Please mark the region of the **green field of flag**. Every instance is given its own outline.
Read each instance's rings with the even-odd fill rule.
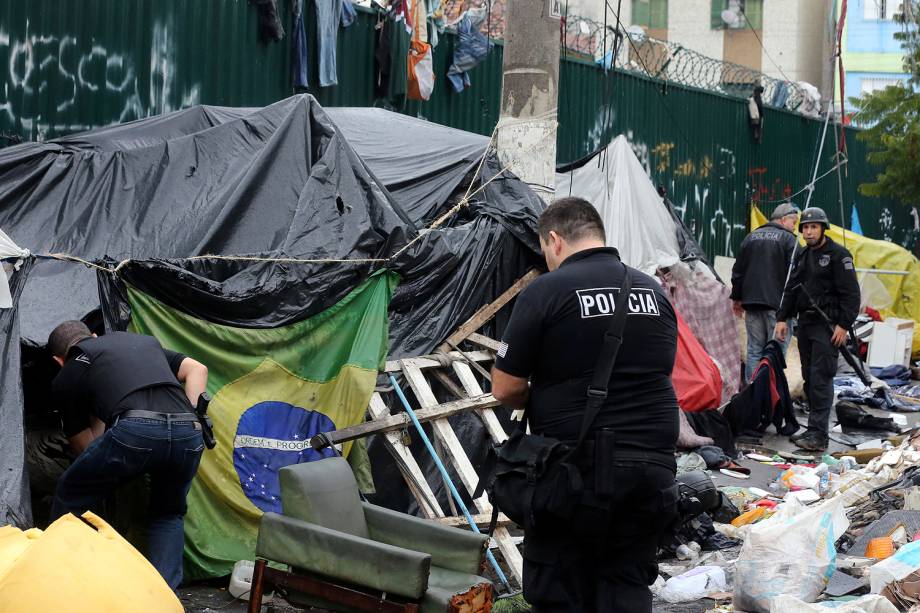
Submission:
[[[304,321],[276,328],[241,328],[215,324],[183,313],[129,286],[128,297],[132,312],[132,331],[156,336],[164,346],[204,363],[209,368],[208,389],[213,398],[209,412],[214,424],[217,448],[204,451],[199,469],[188,496],[188,513],[185,519],[187,580],[226,575],[237,560],[253,560],[260,516],[267,511],[281,512],[277,470],[293,463],[315,460],[333,452],[317,453],[308,444],[315,433],[356,425],[362,421],[387,351],[388,324],[386,311],[398,278],[394,273],[380,272],[369,278],[332,307]],[[350,447],[347,443],[342,451],[347,456]]]

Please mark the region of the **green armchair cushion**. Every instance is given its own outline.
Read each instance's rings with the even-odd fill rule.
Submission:
[[[350,466],[343,457],[334,457],[287,466],[279,470],[283,515],[361,537],[367,538],[368,534],[356,481]]]
[[[360,537],[275,513],[265,513],[261,520],[256,551],[258,557],[285,564],[330,578],[413,599],[421,598],[427,589],[432,557],[427,554]]]
[[[488,536],[456,528],[441,525],[435,522],[405,514],[367,503],[363,503],[364,515],[370,538],[377,541],[400,547],[430,554],[432,558],[432,565],[472,575],[478,574],[488,543]]]

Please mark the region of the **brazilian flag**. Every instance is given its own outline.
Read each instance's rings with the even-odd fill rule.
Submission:
[[[332,307],[306,320],[281,327],[265,329],[241,328],[214,324],[178,311],[132,287],[127,288],[133,331],[154,336],[165,347],[189,355],[209,368],[208,389],[213,398],[209,410],[214,426],[217,448],[205,451],[188,496],[188,513],[185,519],[186,575],[191,579],[228,575],[237,560],[253,559],[259,520],[264,511],[281,512],[278,470],[286,465],[315,460],[332,454],[331,449],[316,453],[308,443],[315,434],[361,423],[387,352],[388,324],[387,307],[398,277],[392,273],[379,271]],[[341,452],[348,456],[350,443]]]

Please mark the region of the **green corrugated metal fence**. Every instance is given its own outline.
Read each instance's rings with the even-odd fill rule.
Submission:
[[[256,10],[244,0],[80,0],[0,0],[0,71],[6,71],[0,98],[0,136],[40,140],[66,133],[167,112],[191,105],[263,106],[295,93],[291,85],[291,0],[278,0],[286,36],[280,43],[259,44]],[[763,144],[755,145],[750,138],[744,100],[609,71],[575,60],[565,60],[561,69],[558,151],[560,163],[577,159],[597,149],[618,133],[625,133],[655,182],[664,187],[709,254],[731,254],[745,233],[750,199],[773,202],[800,190],[811,179],[822,123],[783,111],[767,111]],[[445,76],[456,39],[444,34],[434,54],[437,83],[430,102],[374,99],[373,77],[376,16],[363,10],[351,28],[339,31],[338,86],[308,90],[327,106],[383,106],[457,128],[489,135],[499,116],[502,46],[497,44],[488,59],[471,72],[472,88],[454,94]],[[850,162],[844,177],[844,217],[848,222],[852,205],[856,203],[866,235],[895,241],[914,249],[919,232],[909,210],[888,202],[860,197],[855,188],[874,174],[852,129],[847,132]],[[835,221],[842,221],[834,172],[818,183],[812,202],[826,207]],[[835,148],[832,130],[825,145],[821,172],[831,167]],[[316,82],[316,48],[310,31],[310,83]],[[795,199],[804,204],[805,193]]]

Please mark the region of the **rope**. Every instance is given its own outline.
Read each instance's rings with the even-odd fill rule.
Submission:
[[[477,166],[466,192],[457,204],[433,221],[430,225],[419,232],[417,236],[390,256],[383,258],[305,258],[206,254],[176,259],[183,262],[202,260],[264,262],[299,264],[325,264],[330,263],[353,264],[385,264],[397,258],[425,236],[430,231],[439,227],[452,216],[468,205],[470,200],[485,189],[488,185],[505,173],[512,165],[507,165],[475,190],[471,191],[482,170],[485,160],[492,147],[498,126],[495,127]],[[124,267],[136,260],[129,258],[120,261],[114,266],[106,266],[66,253],[54,252],[34,254],[36,258],[73,262],[117,276]]]

